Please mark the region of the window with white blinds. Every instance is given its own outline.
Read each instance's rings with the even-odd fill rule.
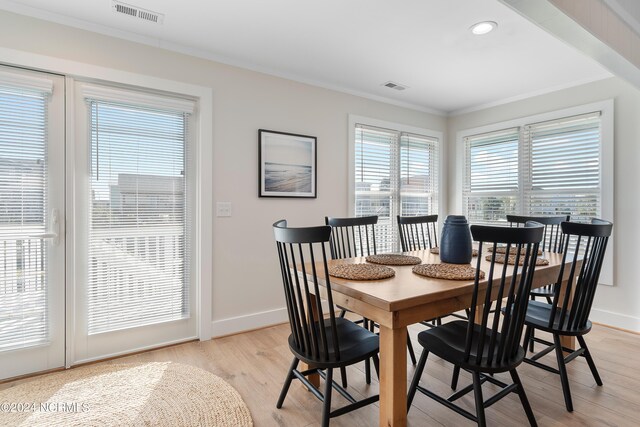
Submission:
[[[508,129],[465,137],[465,178],[463,192],[463,201],[466,214],[472,223],[505,223],[507,214],[542,215],[571,215],[572,220],[582,221],[601,216],[601,112],[595,112],[525,125]]]
[[[526,180],[527,184],[524,190],[525,211],[532,215],[571,215],[572,220],[585,221],[592,217],[600,217],[600,194],[601,190],[600,179],[601,162],[600,157],[600,112],[588,114],[528,125],[524,127],[523,144],[530,166],[526,170],[528,175]]]
[[[519,180],[519,133],[518,128],[512,128],[489,133],[471,136],[464,138],[465,150],[465,179],[463,193],[463,201],[467,216],[470,222],[478,224],[495,224],[504,223],[507,214],[515,214],[519,212],[520,189]]]
[[[399,250],[398,232],[396,222],[396,215],[423,215],[438,213],[438,182],[439,142],[437,138],[359,124],[355,125],[355,189],[355,216],[378,215],[378,223],[376,230],[376,245],[379,253]]]
[[[414,134],[402,133],[400,137],[400,214],[404,216],[414,216],[432,214],[438,214],[438,208],[438,143],[437,139]]]
[[[190,316],[189,297],[189,227],[187,179],[190,172],[187,166],[190,111],[164,107],[161,101],[156,108],[152,97],[144,96],[139,103],[119,101],[117,96],[90,97],[86,99],[89,117],[91,151],[90,160],[90,218],[88,250],[88,333],[93,334],[181,319]]]
[[[38,84],[41,79],[34,79],[34,85],[26,79],[22,82],[8,82],[0,77],[0,249],[2,253],[0,267],[0,351],[37,345],[48,341],[49,328],[48,315],[47,245],[44,240],[35,236],[46,232],[47,192],[47,115],[48,99],[52,92],[52,84]]]

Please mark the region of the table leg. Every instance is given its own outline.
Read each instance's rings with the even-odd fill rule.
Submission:
[[[576,350],[576,338],[572,336],[560,336],[560,341],[562,346],[572,350]],[[560,297],[560,301],[564,301],[565,294],[567,287],[566,279],[562,285],[562,289]],[[574,295],[575,287],[575,283],[572,287],[571,295],[570,293],[568,303],[569,306],[568,309],[571,307]]]
[[[575,337],[571,336],[561,336],[560,339],[561,345],[569,349],[575,350],[576,348],[576,341]]]
[[[316,298],[320,298],[315,295],[310,294],[311,304],[311,312],[314,320],[318,320],[318,316],[316,302]],[[320,387],[320,378],[319,374],[313,374],[306,376],[310,383],[316,387]],[[300,371],[305,371],[314,367],[303,362],[300,362]],[[308,311],[308,307],[304,307],[307,309]]]
[[[392,329],[381,325],[380,330],[380,409],[379,427],[404,427],[407,423],[407,356],[406,352],[407,338],[407,327]]]
[[[480,306],[476,306],[475,316],[474,321],[476,324],[481,324],[482,322],[482,320],[484,305],[478,305]]]

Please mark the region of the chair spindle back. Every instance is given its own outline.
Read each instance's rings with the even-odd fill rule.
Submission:
[[[414,216],[402,216],[398,215],[397,219],[400,237],[401,247],[403,252],[429,249],[438,246],[437,233],[438,225],[437,227],[438,215]]]
[[[561,225],[564,236],[564,250],[563,263],[555,287],[551,313],[549,327],[555,326],[567,330],[573,330],[581,328],[586,325],[594,299],[608,241],[611,235],[613,223],[598,219],[592,219],[590,224],[582,223],[563,222]],[[566,264],[568,258],[571,264]],[[570,298],[573,293],[573,302]]]
[[[491,257],[488,271],[484,280],[480,280],[479,273],[483,260],[483,256],[478,256],[476,273],[465,346],[465,359],[469,364],[486,365],[506,363],[517,355],[523,330],[527,307],[539,246],[544,229],[543,225],[529,222],[524,228],[501,227],[472,225],[471,232],[474,240],[479,241],[479,251],[482,255],[483,245],[492,245]],[[505,260],[513,255],[515,264],[510,266],[506,261],[502,264],[496,262],[498,244],[506,244]],[[480,332],[478,342],[473,344],[474,328],[478,327]],[[496,307],[493,319],[490,322],[489,315],[492,311],[492,300],[496,300]],[[480,289],[484,288],[486,282],[486,290],[482,299]],[[475,351],[476,357],[474,361],[471,356],[472,349]],[[480,319],[480,324],[474,325],[473,319]],[[506,297],[505,311],[500,310]],[[512,272],[511,278],[507,279],[508,272]],[[472,343],[476,348],[472,348]]]
[[[550,216],[531,216],[507,215],[506,217],[511,226],[519,227],[523,226],[530,221],[538,222],[544,226],[544,230],[543,239],[541,245],[541,250],[554,253],[562,253],[564,246],[564,236],[561,230],[561,223],[570,221],[570,215]]]
[[[309,357],[317,360],[340,359],[340,353],[336,323],[336,318],[333,310],[328,310],[329,317],[325,318],[320,298],[311,298],[311,294],[320,295],[317,266],[322,266],[325,279],[326,293],[329,307],[333,307],[332,293],[327,264],[326,245],[330,238],[331,228],[327,226],[300,228],[287,228],[286,220],[281,220],[273,224],[282,277],[288,315],[293,339],[300,353],[309,355]],[[328,342],[326,327],[331,329],[332,343]],[[309,262],[310,272],[305,264]]]
[[[325,224],[331,227],[331,234],[330,247],[332,259],[340,259],[361,256],[368,256],[376,253],[375,225],[378,221],[378,216],[368,216],[364,217],[341,218],[329,217],[325,217]]]

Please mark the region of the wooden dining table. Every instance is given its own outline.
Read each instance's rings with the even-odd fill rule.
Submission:
[[[472,302],[473,280],[450,280],[429,278],[413,273],[411,264],[406,266],[388,266],[395,270],[395,276],[387,279],[362,281],[348,280],[330,276],[333,303],[373,321],[379,325],[380,337],[380,405],[379,426],[390,427],[407,426],[407,326],[429,319],[445,316],[470,307]],[[556,282],[562,262],[562,254],[544,252],[539,258],[549,259],[549,265],[536,266],[532,288],[536,288]],[[403,253],[421,258],[423,263],[440,263],[439,255],[424,250]],[[326,298],[326,279],[323,268],[317,267],[320,290],[320,298]],[[328,261],[329,265],[362,263],[367,263],[364,257]],[[480,283],[479,301],[483,301],[486,295],[487,279]],[[481,269],[488,273],[489,262],[485,260],[486,253],[482,253]],[[563,345],[569,348],[576,348],[572,338],[568,337],[563,341]],[[314,383],[319,384],[319,378],[309,378]],[[491,302],[496,299],[498,295],[491,295]],[[473,258],[472,265],[476,265],[477,259]],[[507,272],[513,272],[511,266]]]

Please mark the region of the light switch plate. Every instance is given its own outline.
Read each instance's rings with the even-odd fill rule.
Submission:
[[[216,216],[219,217],[231,217],[231,211],[232,207],[231,202],[217,202],[216,207]]]

